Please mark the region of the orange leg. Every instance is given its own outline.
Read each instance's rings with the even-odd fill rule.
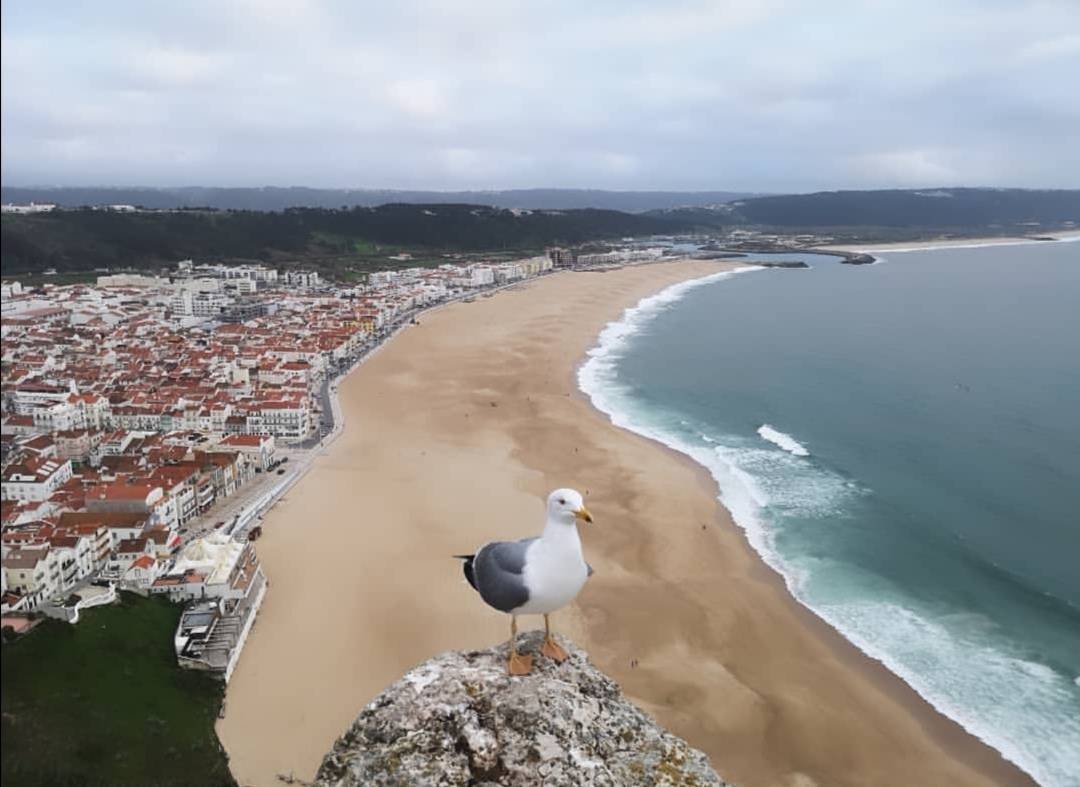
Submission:
[[[561,663],[569,658],[569,654],[554,639],[551,632],[549,620],[549,616],[545,613],[544,617],[545,625],[545,640],[541,649],[541,653],[559,663]]]
[[[515,676],[522,676],[527,675],[531,672],[532,666],[532,655],[520,655],[516,648],[516,639],[517,633],[516,616],[511,615],[511,628],[510,653],[507,666],[508,674]]]

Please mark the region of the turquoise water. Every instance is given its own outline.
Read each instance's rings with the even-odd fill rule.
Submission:
[[[613,421],[684,451],[709,468],[749,541],[785,578],[794,595],[866,652],[880,659],[935,705],[1047,786],[1080,784],[1080,243],[1040,243],[1014,246],[880,253],[880,264],[848,267],[826,256],[770,255],[807,260],[812,270],[754,270],[676,286],[643,302],[607,328],[579,374],[582,387]]]

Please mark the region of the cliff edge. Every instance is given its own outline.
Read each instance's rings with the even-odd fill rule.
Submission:
[[[511,678],[506,674],[507,645],[481,651],[444,653],[410,671],[368,704],[322,762],[314,784],[330,787],[370,785],[447,785],[508,786],[553,785],[723,787],[724,783],[711,768],[705,755],[665,730],[623,696],[617,684],[590,664],[584,652],[562,639],[571,657],[560,666],[538,654],[543,633],[531,632],[518,638],[520,652],[536,654],[530,676]]]

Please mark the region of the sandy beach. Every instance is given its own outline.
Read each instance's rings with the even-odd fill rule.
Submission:
[[[574,485],[584,493],[597,522],[582,532],[587,558],[596,571],[573,607],[552,617],[557,630],[577,641],[638,705],[707,754],[723,777],[742,785],[1032,785],[1028,777],[932,708],[902,682],[792,600],[779,577],[761,562],[716,499],[715,483],[701,467],[653,442],[614,427],[578,393],[573,373],[605,324],[639,299],[672,283],[736,266],[732,263],[700,261],[646,265],[605,272],[555,274],[468,304],[455,304],[422,317],[340,384],[346,428],[296,487],[266,517],[258,550],[272,586],[229,688],[219,732],[240,785],[274,786],[278,772],[310,779],[323,755],[365,703],[409,668],[443,650],[482,648],[508,638],[508,618],[482,605],[450,554],[468,552],[489,539],[532,536],[543,522],[543,498],[553,487]],[[543,625],[541,619],[524,618],[526,627]]]
[[[1048,241],[1019,236],[1009,237],[986,237],[956,238],[934,240],[888,243],[845,244],[823,246],[818,250],[825,251],[865,252],[876,251],[922,250],[957,247],[975,247],[1028,244]],[[1039,238],[1051,238],[1057,241],[1075,241],[1080,238],[1080,231],[1053,231],[1039,234]]]

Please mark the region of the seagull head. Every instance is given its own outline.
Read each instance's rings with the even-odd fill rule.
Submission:
[[[556,490],[549,495],[547,506],[548,519],[570,525],[574,525],[578,519],[588,523],[593,521],[591,515],[585,506],[582,495],[574,489],[565,488]]]

